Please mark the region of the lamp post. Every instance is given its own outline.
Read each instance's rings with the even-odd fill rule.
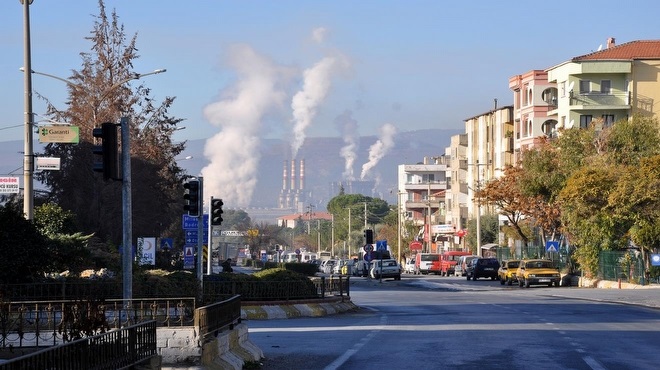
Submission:
[[[31,76],[28,72],[24,77],[24,109],[25,119],[24,142],[24,159],[23,163],[24,183],[24,205],[23,209],[25,218],[28,220],[33,220],[34,201],[33,182],[34,173],[33,136],[32,129],[33,125],[32,100],[32,85]],[[30,27],[29,6],[33,1],[21,0],[23,6],[24,26],[24,68],[31,71],[31,55],[30,32]]]

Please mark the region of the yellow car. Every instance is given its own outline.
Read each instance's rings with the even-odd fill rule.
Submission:
[[[515,282],[517,282],[517,270],[520,264],[520,260],[506,260],[508,261],[503,261],[498,271],[498,276],[501,285],[507,284],[510,286]]]
[[[517,271],[518,285],[521,287],[530,287],[530,285],[545,285],[559,287],[561,277],[559,271],[550,260],[539,259],[521,260]]]

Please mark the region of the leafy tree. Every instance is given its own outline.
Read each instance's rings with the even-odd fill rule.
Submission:
[[[478,200],[487,204],[494,206],[498,213],[506,217],[510,226],[516,231],[518,239],[522,240],[524,245],[528,244],[530,236],[524,232],[522,225],[525,215],[530,213],[530,207],[539,202],[539,198],[526,196],[521,190],[520,182],[523,172],[521,167],[507,167],[502,177],[490,181],[481,189],[476,192],[476,196]]]
[[[93,155],[91,150],[93,139],[91,130],[105,122],[118,123],[122,117],[129,117],[131,145],[133,220],[133,235],[140,236],[159,234],[167,230],[179,229],[182,206],[182,181],[185,175],[174,159],[184,148],[185,143],[173,143],[172,134],[181,120],[168,115],[168,111],[175,99],[169,97],[159,104],[150,96],[151,90],[141,83],[133,89],[128,81],[140,77],[132,69],[137,57],[136,36],[128,40],[115,12],[108,18],[103,1],[99,0],[99,10],[91,35],[86,39],[92,42],[91,53],[81,53],[83,68],[74,71],[70,78],[69,99],[66,110],[59,110],[49,103],[48,110],[49,117],[60,122],[68,122],[80,128],[80,145],[50,143],[45,150],[47,156],[61,157],[61,171],[44,171],[39,178],[49,186],[52,200],[75,215],[77,224],[84,233],[92,233],[117,245],[122,241],[122,198],[121,183],[113,181],[106,182],[92,172]]]
[[[24,219],[22,209],[15,204],[9,203],[0,208],[0,252],[2,256],[0,260],[0,283],[23,283],[42,279],[49,263],[48,240],[39,233],[33,222]]]
[[[499,220],[497,214],[485,214],[480,216],[480,238],[481,240],[480,245],[491,243],[497,243],[499,236]],[[478,255],[479,251],[477,251],[477,231],[476,219],[470,219],[467,224],[467,228],[468,232],[465,238],[466,243],[471,253]]]

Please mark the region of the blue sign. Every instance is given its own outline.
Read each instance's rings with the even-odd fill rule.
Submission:
[[[186,214],[183,214],[182,223],[182,228],[185,230],[197,230],[199,224],[198,217],[193,217]],[[209,225],[209,218],[208,214],[204,214],[203,217],[203,227],[205,230],[208,229]]]
[[[385,240],[377,240],[376,243],[376,250],[379,251],[386,251],[387,249],[387,241]]]
[[[368,262],[371,262],[373,259],[373,253],[371,251],[367,251],[364,256],[364,260]]]
[[[660,254],[651,254],[651,265],[654,266],[660,266]]]
[[[557,241],[547,241],[546,244],[546,251],[551,252],[558,252],[559,250],[559,242]]]
[[[184,269],[194,269],[195,264],[194,251],[194,247],[189,245],[185,245],[187,246],[184,246]]]
[[[172,249],[173,247],[173,239],[171,238],[161,238],[160,241],[160,248],[161,250],[166,249]]]
[[[184,233],[186,238],[191,237],[197,238],[199,236],[197,230],[184,230]],[[203,236],[204,240],[208,240],[208,231],[209,230],[205,229],[203,231]]]

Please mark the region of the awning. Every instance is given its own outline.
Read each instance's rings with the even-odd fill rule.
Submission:
[[[481,248],[482,249],[486,250],[494,248],[499,247],[499,245],[495,243],[487,243],[489,244],[482,245]]]

